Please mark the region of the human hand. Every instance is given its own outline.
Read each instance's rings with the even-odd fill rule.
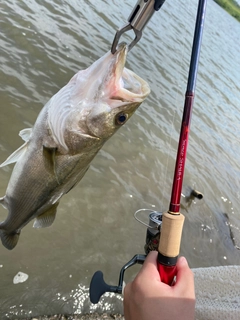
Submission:
[[[149,253],[144,263],[142,268],[134,280],[134,281],[127,284],[124,290],[124,314],[125,320],[194,320],[195,301],[194,280],[193,272],[190,269],[186,260],[183,256],[179,258],[176,267],[176,281],[174,285],[170,286],[162,282],[157,267],[157,252],[155,251]]]

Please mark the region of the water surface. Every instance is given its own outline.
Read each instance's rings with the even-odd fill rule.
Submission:
[[[102,270],[108,283],[117,284],[120,268],[137,253],[143,253],[146,229],[134,220],[133,213],[141,207],[161,211],[168,209],[175,158],[184,100],[197,6],[197,1],[173,1],[165,2],[162,8],[149,23],[139,44],[129,53],[127,66],[149,82],[152,92],[129,122],[110,139],[95,159],[81,183],[61,200],[56,220],[51,228],[34,230],[31,223],[23,229],[18,246],[11,252],[0,246],[0,290],[1,319],[13,319],[44,314],[87,312],[95,307],[89,304],[87,289],[93,273],[98,269]],[[240,121],[239,105],[240,97],[240,24],[213,2],[209,0],[203,40],[186,166],[181,210],[186,218],[183,233],[181,251],[187,258],[191,267],[201,267],[240,264],[240,251],[234,247],[225,215],[227,213],[237,239],[240,232],[240,215],[239,211],[240,191],[240,155],[239,151]],[[21,1],[11,0],[0,4],[1,13],[0,26],[0,86],[1,106],[0,129],[0,162],[4,161],[22,142],[18,134],[20,130],[33,125],[39,112],[48,99],[67,83],[74,73],[87,67],[109,50],[115,32],[126,20],[135,4],[134,0],[118,2],[96,1],[41,1],[37,0]],[[121,301],[117,298],[106,297],[97,307],[98,311],[121,311]],[[4,195],[12,169],[10,165],[0,170],[0,196]],[[186,201],[192,187],[204,192],[204,199],[200,201]],[[13,279],[19,271],[29,275],[24,283],[13,284]],[[138,265],[127,272],[126,281],[130,280],[139,269]],[[7,211],[0,207],[0,220],[6,219]],[[131,39],[131,33],[124,38],[128,43]]]

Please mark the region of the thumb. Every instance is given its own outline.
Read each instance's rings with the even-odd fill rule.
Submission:
[[[194,282],[194,275],[190,268],[189,269],[188,263],[185,257],[180,257],[178,260],[176,267],[177,269],[176,279],[176,283],[174,286],[176,291],[184,297],[187,298],[191,298],[195,297]]]

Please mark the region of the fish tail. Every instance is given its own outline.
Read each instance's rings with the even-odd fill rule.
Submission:
[[[17,244],[19,239],[20,231],[19,231],[12,233],[7,233],[5,230],[1,229],[1,224],[0,227],[0,236],[3,246],[7,248],[8,250],[12,250]]]

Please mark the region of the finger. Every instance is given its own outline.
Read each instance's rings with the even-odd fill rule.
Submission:
[[[139,278],[140,278],[142,283],[143,279],[148,278],[154,274],[156,273],[157,265],[157,252],[155,251],[151,251],[147,256],[141,269],[137,275],[135,279],[135,281]],[[131,282],[127,284],[124,289],[124,298],[131,290],[132,282]]]
[[[145,277],[149,278],[150,277],[155,280],[155,279],[160,281],[160,278],[159,273],[157,267],[157,252],[155,251],[151,251],[147,256],[145,261],[138,275],[142,279],[146,278]]]
[[[177,267],[176,283],[174,287],[177,292],[183,294],[185,298],[186,297],[193,298],[195,297],[194,282],[194,277],[193,273],[189,267],[186,258],[182,257],[181,256],[178,260],[176,267]]]
[[[123,289],[123,292],[122,292],[124,300],[126,299],[127,302],[129,295],[130,290],[131,292],[131,284],[133,282],[131,282],[127,284],[126,284]]]

